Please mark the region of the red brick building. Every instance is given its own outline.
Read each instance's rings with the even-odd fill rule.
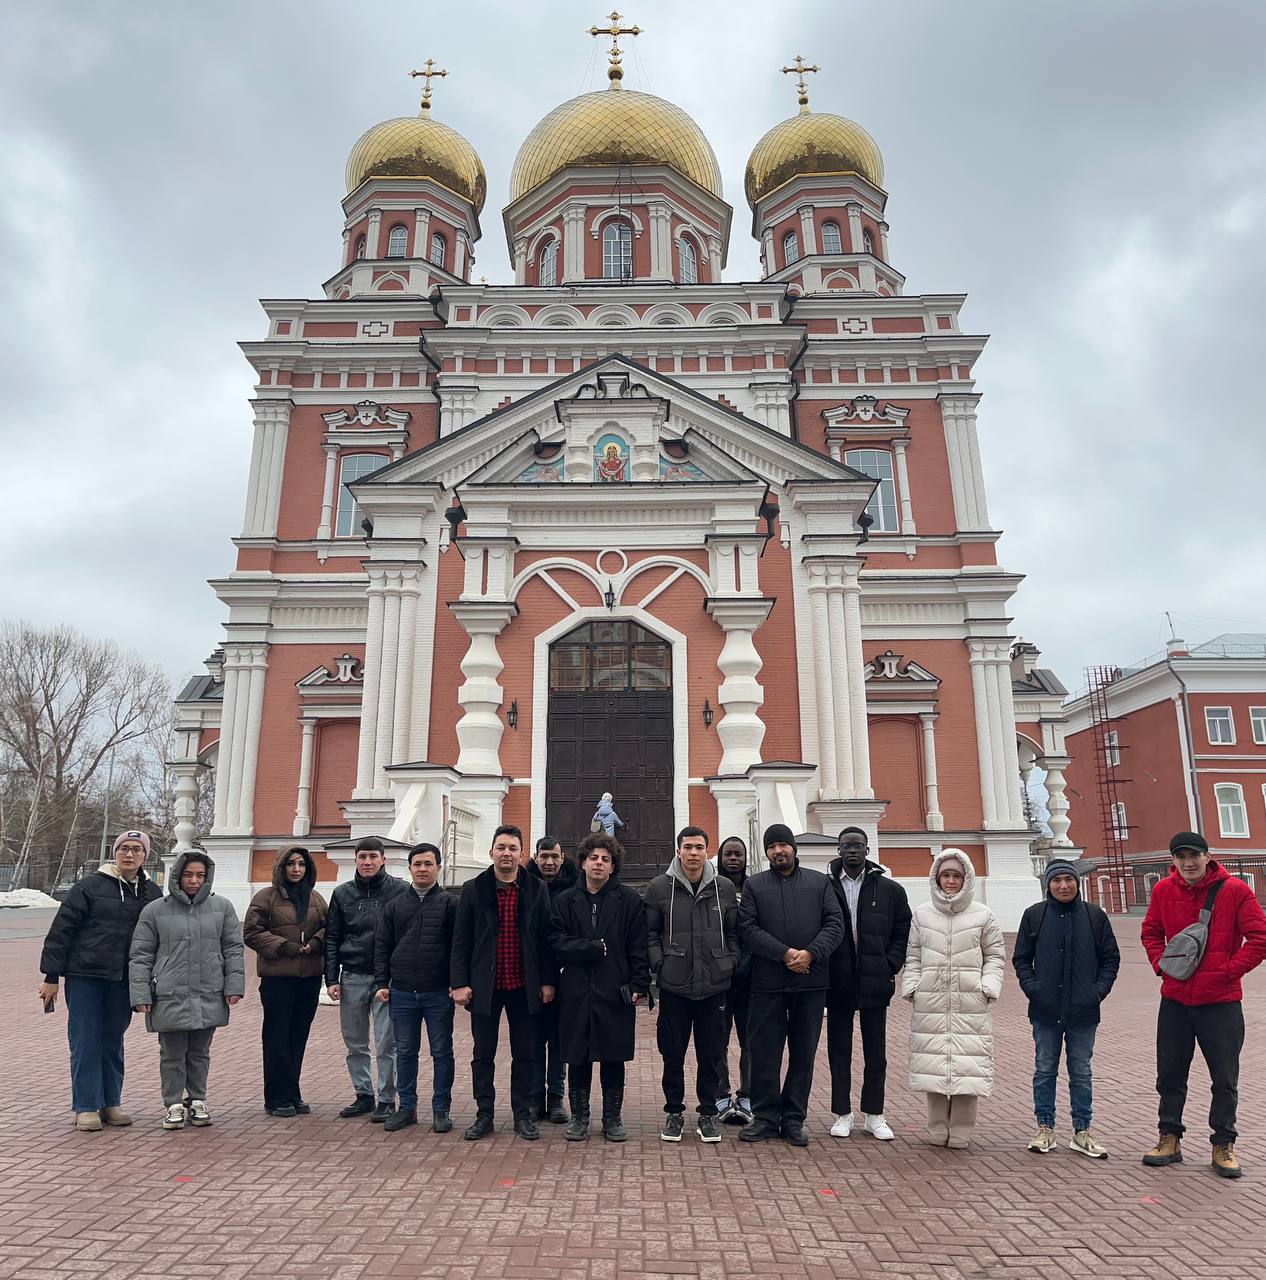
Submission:
[[[1098,864],[1088,877],[1088,890],[1112,905],[1143,903],[1157,879],[1169,870],[1168,839],[1179,830],[1197,830],[1206,836],[1218,859],[1253,885],[1261,897],[1266,890],[1266,636],[1231,633],[1189,649],[1179,640],[1171,641],[1164,658],[1114,672],[1105,687],[1107,718],[1096,713],[1088,694],[1068,702],[1067,744],[1071,761],[1066,774],[1072,839]],[[1113,853],[1129,868],[1124,876],[1112,872]]]

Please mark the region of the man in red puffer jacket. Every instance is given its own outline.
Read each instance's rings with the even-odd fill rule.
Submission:
[[[1210,857],[1207,841],[1197,832],[1180,832],[1169,842],[1173,866],[1169,876],[1155,886],[1141,930],[1141,939],[1156,973],[1167,941],[1198,920],[1212,886],[1220,884],[1209,919],[1207,945],[1197,970],[1185,981],[1163,974],[1157,1026],[1157,1087],[1159,1095],[1159,1142],[1143,1158],[1144,1165],[1162,1166],[1181,1162],[1182,1115],[1191,1060],[1197,1043],[1210,1071],[1212,1096],[1209,1120],[1212,1133],[1212,1166],[1221,1177],[1239,1178],[1242,1171],[1234,1152],[1239,1060],[1245,1037],[1241,979],[1266,958],[1266,917],[1252,890]]]

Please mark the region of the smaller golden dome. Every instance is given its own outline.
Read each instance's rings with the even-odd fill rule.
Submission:
[[[470,143],[454,129],[431,118],[428,105],[415,117],[390,119],[371,127],[354,145],[347,161],[346,180],[349,194],[370,177],[429,178],[471,203],[477,215],[484,206],[487,187],[485,171],[478,155]]]
[[[883,188],[883,160],[877,144],[863,128],[854,122],[835,114],[811,112],[803,107],[799,114],[777,124],[763,136],[752,151],[745,171],[745,192],[749,205],[753,207],[768,194],[795,177],[816,174],[856,173],[875,186]]]

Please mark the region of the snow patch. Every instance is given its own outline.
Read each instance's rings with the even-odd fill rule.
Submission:
[[[56,899],[42,892],[31,889],[20,889],[8,892],[0,893],[0,909],[11,908],[57,908],[61,905]]]

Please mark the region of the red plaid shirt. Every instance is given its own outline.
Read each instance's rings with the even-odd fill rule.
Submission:
[[[498,881],[496,887],[498,926],[494,987],[498,990],[517,990],[525,987],[525,982],[519,938],[517,914],[519,891],[517,882],[505,884]]]

